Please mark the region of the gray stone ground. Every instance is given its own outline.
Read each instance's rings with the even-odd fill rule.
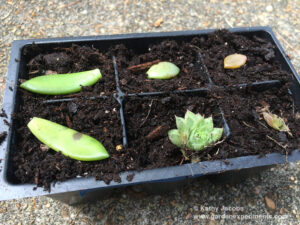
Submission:
[[[91,0],[85,1],[76,0],[72,1],[51,0],[47,1],[27,1],[1,0],[0,5],[0,91],[2,97],[9,57],[11,41],[19,39],[110,34],[140,32],[185,30],[190,29],[220,28],[249,26],[268,25],[272,27],[285,49],[297,71],[300,72],[300,22],[299,18],[300,10],[300,1],[227,1],[207,0],[203,1],[191,0],[150,1],[112,0],[95,1]],[[268,170],[239,184],[232,185],[224,184],[214,184],[207,180],[196,181],[187,187],[178,190],[172,193],[157,195],[151,195],[133,192],[130,188],[119,191],[111,197],[94,203],[69,206],[46,197],[31,198],[19,200],[0,201],[0,224],[149,224],[268,224],[299,224],[300,214],[300,197],[299,193],[300,163],[290,163],[288,167],[280,166]],[[221,211],[214,212],[212,207],[237,207],[229,209],[226,214],[233,217],[228,219],[201,218],[201,214],[214,216],[221,215]],[[255,215],[270,217],[260,221],[253,219]],[[234,215],[252,216],[252,219],[243,218],[233,219]],[[154,22],[161,18],[163,22],[159,27],[155,27]]]

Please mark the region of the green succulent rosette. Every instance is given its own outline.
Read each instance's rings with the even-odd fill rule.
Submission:
[[[223,128],[214,128],[213,121],[212,117],[205,118],[199,114],[195,114],[191,111],[187,111],[184,118],[175,116],[177,129],[173,129],[168,132],[169,140],[175,145],[183,149],[186,148],[190,150],[199,151],[207,147],[212,145],[218,141],[222,136],[223,132]]]

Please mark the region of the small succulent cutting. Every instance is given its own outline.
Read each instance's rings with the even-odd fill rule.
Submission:
[[[32,92],[40,94],[51,95],[56,95],[69,94],[81,91],[82,86],[90,86],[96,83],[100,79],[103,77],[99,69],[95,69],[93,70],[75,73],[66,74],[62,74],[44,75],[35,77],[22,83],[20,87]]]
[[[95,139],[87,135],[78,132],[74,130],[69,128],[45,119],[34,117],[27,125],[31,132],[44,144],[50,148],[65,155],[77,160],[86,161],[93,161],[105,159],[109,157],[109,154],[101,143]]]
[[[185,156],[185,149],[199,151],[216,143],[222,136],[223,128],[214,128],[213,121],[212,117],[205,118],[199,114],[195,114],[188,110],[186,113],[184,118],[175,116],[177,129],[173,129],[168,132],[168,135],[171,142],[180,148]]]
[[[245,55],[234,53],[236,54],[232,54],[225,57],[224,62],[224,68],[227,69],[235,69],[239,68],[245,64],[247,60],[247,57]]]
[[[263,112],[263,115],[264,119],[268,125],[274,129],[279,131],[286,132],[291,136],[293,136],[292,135],[288,126],[287,126],[282,118],[270,112]]]
[[[161,80],[165,79],[169,79],[174,77],[178,75],[180,71],[180,70],[175,64],[168,62],[159,62],[158,64],[152,65],[148,71],[146,72],[148,76],[148,79],[161,79]]]
[[[269,109],[270,107],[270,105],[266,103],[263,103],[264,107],[258,107],[256,111],[262,114],[264,119],[269,126],[274,129],[283,132],[287,132],[291,137],[293,136],[289,128],[286,124],[283,118],[282,118],[275,114],[271,113]]]

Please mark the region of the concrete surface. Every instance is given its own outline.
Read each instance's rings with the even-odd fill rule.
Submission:
[[[149,1],[127,0],[123,1],[111,0],[95,1],[91,0],[83,1],[78,0],[68,1],[51,0],[47,1],[23,1],[3,0],[0,4],[0,93],[3,93],[9,57],[11,41],[19,39],[92,35],[158,31],[169,31],[193,29],[218,28],[267,25],[271,26],[290,57],[298,73],[300,72],[300,22],[299,18],[300,0],[290,1],[227,1],[207,0],[203,1],[191,0]],[[244,182],[235,185],[223,184],[213,184],[208,180],[192,182],[190,186],[178,190],[174,192],[160,195],[150,195],[137,192],[129,188],[119,191],[111,197],[89,204],[83,204],[75,206],[69,206],[46,197],[33,198],[0,202],[0,224],[150,224],[295,224],[299,224],[300,214],[300,197],[299,193],[300,163],[292,163],[287,166],[280,166],[265,171],[253,178],[249,178]],[[227,215],[222,218],[217,217],[223,214]],[[159,19],[163,22],[157,27],[159,23]]]

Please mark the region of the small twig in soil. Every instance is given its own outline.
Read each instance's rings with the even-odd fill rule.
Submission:
[[[190,48],[191,47],[197,48],[200,52],[202,50],[197,46],[190,44]]]
[[[66,115],[66,122],[68,127],[71,128],[72,126],[71,120],[70,119],[68,115]]]
[[[182,159],[179,164],[181,166],[185,160],[185,158],[183,156]]]
[[[222,143],[226,140],[226,138],[225,136],[222,140],[208,146],[205,148],[212,147],[213,147]]]
[[[184,73],[188,74],[188,70],[184,67],[182,69]]]
[[[250,128],[255,129],[254,127],[248,124],[244,121],[242,121],[244,125]]]
[[[267,135],[266,136],[267,138],[271,140],[275,143],[281,147],[286,150],[287,146],[288,145],[283,145],[271,137]]]
[[[217,151],[214,155],[218,155],[219,151],[219,147]]]
[[[189,160],[190,159],[188,155],[187,157],[186,151],[183,149],[181,149],[181,151],[183,155],[185,161]]]
[[[151,62],[144,63],[137,65],[131,66],[127,68],[128,70],[137,71],[143,70],[148,68],[155,64],[159,63],[160,62],[159,58],[158,60],[155,60]]]
[[[39,72],[39,70],[34,70],[36,71],[32,71],[27,74],[33,75],[32,74],[40,73]]]
[[[224,98],[215,94],[212,94],[213,97],[219,99],[221,99]]]
[[[148,118],[150,114],[153,102],[153,99],[152,99],[150,104],[149,107],[150,107],[147,115],[143,122],[141,123],[140,128],[144,125]]]
[[[287,145],[283,145],[271,137],[267,135],[266,136],[267,138],[271,140],[276,144],[283,148],[285,151],[285,164],[287,168],[288,166],[288,152],[286,148],[287,148]]]
[[[158,126],[153,130],[146,136],[146,139],[151,141],[152,140],[153,140],[163,135],[161,134],[163,133],[162,130],[164,130],[165,127],[161,125]]]

